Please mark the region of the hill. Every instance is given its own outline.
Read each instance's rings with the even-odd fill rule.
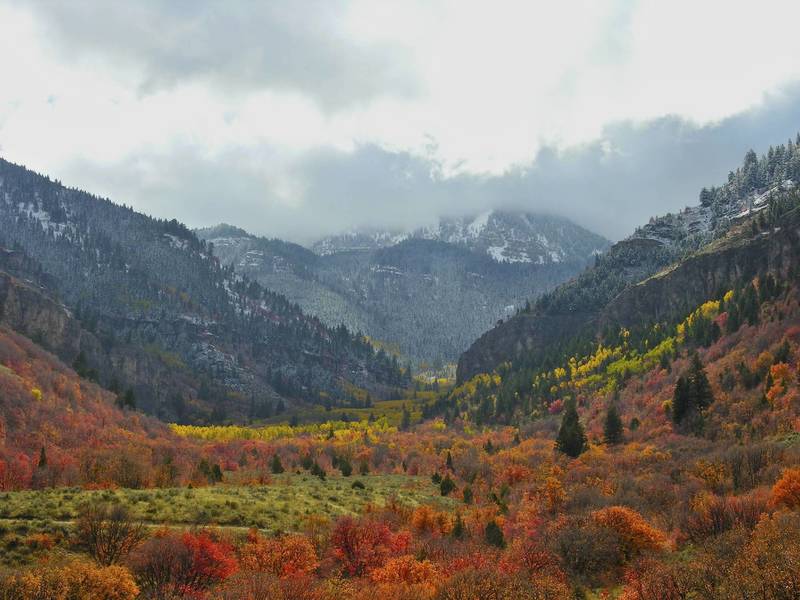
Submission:
[[[404,382],[400,369],[385,353],[377,352],[365,339],[342,328],[334,329],[303,313],[294,303],[220,264],[203,241],[177,221],[161,221],[81,191],[69,188],[6,161],[0,161],[0,243],[10,250],[17,276],[39,286],[98,342],[103,352],[82,345],[88,335],[66,340],[48,340],[50,328],[40,327],[41,341],[70,363],[82,356],[83,368],[105,385],[133,389],[139,406],[166,418],[212,420],[270,413],[298,402],[320,402],[323,396],[336,400],[347,397],[348,385],[368,389],[379,395]],[[31,314],[23,311],[23,322]]]

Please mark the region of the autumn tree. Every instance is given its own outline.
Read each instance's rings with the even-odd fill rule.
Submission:
[[[84,560],[73,560],[62,563],[49,561],[28,570],[19,570],[13,574],[0,579],[0,598],[11,600],[51,600],[72,599],[133,600],[139,596],[139,588],[128,570],[120,566],[100,566]]]
[[[569,456],[575,458],[585,451],[587,442],[584,429],[579,420],[575,400],[571,398],[566,404],[560,427],[556,441],[556,448],[560,451]]]
[[[771,504],[776,507],[781,506],[785,506],[791,509],[800,507],[800,468],[790,468],[784,470],[780,478],[773,487],[771,493]]]
[[[145,538],[143,523],[133,520],[126,506],[119,504],[110,505],[102,503],[87,503],[80,508],[76,522],[75,529],[78,541],[99,564],[107,566],[120,562]]]
[[[131,555],[129,563],[146,597],[162,598],[199,596],[207,589],[225,580],[237,570],[238,566],[231,545],[215,539],[208,532],[202,531],[196,533],[188,532],[181,534],[161,531],[146,541]]]
[[[241,549],[241,567],[251,571],[261,571],[270,573],[282,579],[294,577],[303,577],[311,574],[318,566],[316,551],[309,538],[303,535],[288,535],[277,538],[265,538],[258,534],[257,530],[253,529],[248,534],[247,541]]]
[[[383,565],[389,557],[401,554],[405,551],[409,543],[409,535],[402,533],[394,534],[384,522],[370,520],[356,520],[350,517],[344,517],[338,521],[331,535],[331,545],[334,557],[340,562],[345,573],[352,576],[361,576],[373,569]]]

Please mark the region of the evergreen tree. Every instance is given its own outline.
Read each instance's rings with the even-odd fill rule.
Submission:
[[[400,429],[404,431],[410,428],[411,422],[411,415],[406,405],[404,405],[403,408]]]
[[[677,424],[682,422],[689,410],[691,401],[690,396],[690,392],[688,380],[685,376],[681,375],[677,380],[673,396],[672,411],[672,420]]]
[[[284,468],[281,461],[280,457],[276,452],[273,456],[271,460],[271,472],[274,474],[280,474],[284,472]]]
[[[46,451],[44,446],[41,447],[40,455],[38,463],[38,467],[39,469],[43,469],[47,467],[47,462]]]
[[[615,445],[621,443],[623,440],[624,427],[617,408],[616,403],[612,402],[607,411],[604,423],[604,439],[606,444],[611,445]]]
[[[561,423],[556,442],[556,448],[560,451],[569,456],[575,458],[585,451],[586,447],[586,437],[584,429],[579,420],[575,400],[571,398],[567,403]]]
[[[460,512],[457,512],[455,522],[453,528],[451,532],[451,536],[456,539],[462,539],[466,533],[466,529]]]
[[[452,456],[450,451],[448,451],[446,457],[446,467],[451,473],[454,469]]]
[[[448,496],[456,488],[455,484],[448,474],[442,480],[440,484],[440,492],[442,496]]]
[[[485,533],[485,539],[488,544],[500,548],[504,548],[506,544],[502,530],[498,525],[495,520],[493,520],[486,524]]]
[[[696,434],[702,433],[703,427],[703,412],[714,400],[712,390],[706,372],[698,354],[694,353],[691,358],[690,366],[685,374],[680,377],[677,381],[673,399],[672,418],[677,425]]]
[[[352,473],[352,466],[348,459],[341,457],[338,462],[338,467],[340,471],[344,477],[349,477]]]
[[[473,503],[474,498],[474,494],[470,486],[466,486],[463,490],[463,500],[465,504],[470,505]]]

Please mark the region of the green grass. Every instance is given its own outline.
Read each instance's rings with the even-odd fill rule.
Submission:
[[[393,475],[330,477],[324,482],[308,474],[294,475],[278,476],[272,484],[264,486],[219,486],[203,488],[179,488],[132,490],[128,489],[89,491],[76,488],[61,488],[32,491],[9,492],[0,494],[0,518],[7,523],[46,521],[62,524],[73,520],[81,503],[95,499],[121,503],[129,507],[135,517],[153,525],[181,526],[210,525],[247,528],[256,527],[272,532],[299,530],[307,516],[316,515],[334,519],[339,516],[357,514],[368,504],[382,505],[392,498],[405,505],[436,504],[443,508],[453,506],[455,501],[440,496],[437,488],[428,478]],[[363,481],[365,489],[352,489],[355,480]]]

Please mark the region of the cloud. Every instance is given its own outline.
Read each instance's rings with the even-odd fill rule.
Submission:
[[[81,179],[83,185],[161,217],[177,216],[195,227],[226,221],[257,233],[306,243],[328,234],[359,228],[413,229],[444,215],[470,215],[493,207],[564,215],[590,229],[618,240],[653,216],[696,204],[701,187],[724,183],[728,172],[737,168],[749,147],[764,153],[770,144],[783,143],[800,129],[800,85],[771,96],[764,105],[712,125],[699,126],[679,117],[665,117],[645,123],[619,122],[606,127],[597,141],[566,150],[545,146],[531,162],[500,175],[462,174],[444,177],[440,163],[411,153],[390,151],[375,145],[363,145],[351,152],[327,148],[286,160],[279,148],[242,149],[209,159],[196,147],[171,148],[160,154],[146,154],[112,165],[73,164],[67,171],[66,180]]]
[[[39,1],[24,4],[33,9],[48,41],[69,59],[101,59],[135,70],[139,93],[146,94],[174,88],[184,83],[202,81],[231,93],[273,89],[306,94],[327,109],[362,104],[379,95],[389,93],[402,96],[414,93],[416,84],[402,48],[393,44],[360,42],[347,31],[345,4],[340,0],[313,0],[289,4],[269,2],[238,2],[150,0],[139,2],[105,2],[101,0],[77,0],[66,3]]]
[[[412,228],[442,215],[508,207],[563,214],[596,231],[618,239],[649,217],[693,203],[701,186],[722,182],[747,148],[781,142],[798,128],[800,36],[794,32],[800,13],[798,2],[766,0],[757,7],[729,1],[573,0],[569,2],[422,0],[386,3],[369,0],[315,0],[281,3],[146,0],[130,3],[0,0],[0,150],[5,158],[159,216],[180,218],[194,226],[229,221],[256,232],[303,241],[356,226]]]

